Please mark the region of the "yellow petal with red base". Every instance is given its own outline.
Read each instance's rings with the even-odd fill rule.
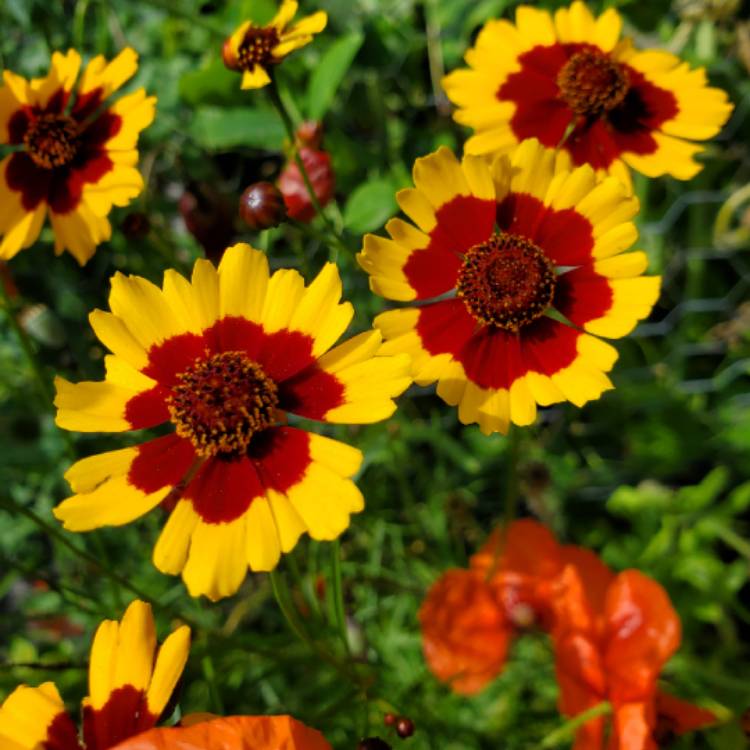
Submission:
[[[192,534],[188,559],[182,572],[182,576],[190,594],[195,597],[203,595],[213,601],[232,595],[238,590],[246,574],[246,515],[227,523],[210,524],[200,521],[196,526]]]
[[[52,53],[50,70],[46,78],[33,79],[30,84],[30,91],[29,102],[44,108],[48,104],[49,100],[57,91],[61,89],[67,92],[71,91],[77,78],[81,63],[81,59],[78,52],[72,49],[65,53],[56,52]]]
[[[181,626],[171,633],[160,647],[158,653],[149,682],[146,694],[146,705],[150,713],[157,717],[161,715],[168,703],[175,689],[186,664],[190,646],[190,629],[186,626]]]
[[[410,359],[407,355],[395,356],[373,356],[381,344],[381,334],[377,331],[369,331],[356,336],[322,356],[318,363],[320,368],[333,374],[344,387],[343,404],[326,412],[324,419],[329,422],[354,423],[372,423],[389,417],[396,409],[394,399],[409,387],[412,381],[410,374]]]
[[[180,499],[171,513],[158,539],[153,554],[153,561],[155,566],[164,573],[175,575],[179,574],[183,569],[187,560],[191,537],[200,519],[189,500]]]
[[[268,257],[262,251],[257,250],[246,244],[241,243],[228,248],[224,253],[218,269],[220,281],[220,315],[240,317],[260,323],[269,281]]]
[[[48,729],[58,717],[65,714],[65,707],[54,683],[46,682],[37,687],[19,686],[8,696],[0,707],[0,738],[4,750],[39,750],[48,738]]]

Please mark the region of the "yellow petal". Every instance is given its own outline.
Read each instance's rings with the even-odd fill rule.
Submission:
[[[264,252],[242,243],[228,248],[223,255],[218,269],[220,281],[220,316],[236,316],[260,323],[269,280],[268,260]]]
[[[191,536],[199,521],[198,515],[194,510],[191,500],[180,499],[170,515],[160,534],[154,549],[153,556],[154,565],[163,573],[177,575],[182,571],[188,558]]]
[[[159,649],[158,654],[146,695],[146,702],[149,712],[155,716],[160,716],[173,693],[185,666],[190,648],[190,628],[182,625],[169,635]]]

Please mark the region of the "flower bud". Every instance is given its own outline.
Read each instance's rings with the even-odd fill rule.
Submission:
[[[315,209],[311,202],[306,185],[298,166],[295,161],[290,160],[282,172],[277,183],[285,202],[288,214],[292,218],[302,222],[311,222],[315,215]],[[335,179],[331,164],[330,156],[327,152],[305,147],[298,151],[315,194],[322,208],[332,199],[335,188]]]
[[[357,750],[391,750],[391,746],[380,738],[376,737],[371,737],[360,741],[357,746]]]
[[[396,725],[396,731],[399,737],[403,739],[410,737],[414,734],[415,728],[413,721],[407,717],[401,716],[397,718]]]
[[[124,217],[121,227],[123,234],[130,239],[141,239],[147,236],[150,231],[150,222],[148,217],[144,212],[132,211]]]
[[[284,219],[286,215],[286,210],[284,198],[278,188],[269,182],[257,182],[247,187],[241,195],[239,205],[239,216],[250,229],[257,231],[278,226]]]
[[[396,716],[391,713],[386,713],[384,716],[384,724],[390,727],[395,726],[396,722]]]
[[[300,148],[305,147],[315,150],[319,150],[321,146],[323,137],[323,126],[320,121],[312,120],[301,123],[298,127],[295,134],[297,143]]]

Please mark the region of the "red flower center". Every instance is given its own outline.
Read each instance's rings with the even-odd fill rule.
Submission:
[[[265,374],[260,365],[250,359],[242,352],[232,351],[217,354],[195,362],[178,376],[179,383],[173,387],[167,403],[171,418],[176,427],[177,434],[190,440],[200,456],[213,456],[219,454],[241,454],[246,450],[254,434],[271,426],[277,421],[278,390],[275,382]]]
[[[516,331],[532,322],[544,314],[552,302],[556,281],[554,266],[538,247],[522,236],[501,232],[495,234],[486,242],[473,246],[465,254],[457,285],[457,293],[463,300],[468,310],[478,322],[512,331]]]
[[[606,53],[590,50],[583,50],[574,54],[560,70],[557,80],[561,95],[576,115],[592,118],[600,116],[613,109],[623,101],[629,89],[629,78],[625,68],[612,60]]]
[[[238,69],[249,71],[257,64],[264,67],[273,63],[272,51],[278,44],[280,40],[277,30],[273,27],[251,27],[247,31],[243,40],[238,49]]]
[[[50,169],[66,165],[73,160],[78,149],[78,125],[74,119],[65,115],[57,114],[46,114],[38,117],[32,121],[23,138],[24,143],[32,160],[39,166],[46,169]]]

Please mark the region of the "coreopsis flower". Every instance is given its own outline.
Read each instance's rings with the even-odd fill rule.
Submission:
[[[118,746],[118,750],[331,750],[331,746],[319,732],[308,727],[290,716],[235,716],[200,722],[187,727],[159,728],[148,731],[129,739]]]
[[[633,219],[639,203],[615,177],[599,178],[589,165],[570,170],[563,154],[548,150],[532,138],[488,165],[482,157],[466,155],[460,163],[445,146],[414,163],[415,188],[399,191],[397,201],[416,226],[397,218],[385,224],[390,239],[367,234],[358,262],[370,275],[371,290],[389,299],[425,303],[381,313],[374,322],[385,338],[383,353],[409,352],[415,381],[422,386],[437,381],[437,394],[447,403],[458,406],[458,418],[463,424],[478,423],[483,433],[506,432],[510,424],[529,425],[535,420],[538,407],[568,400],[579,407],[613,387],[606,374],[617,360],[617,350],[597,337],[619,338],[630,332],[649,313],[659,294],[660,278],[643,276],[648,257],[641,251],[624,253],[638,237]]]
[[[724,91],[708,86],[704,68],[693,69],[665,50],[636,50],[629,39],[621,39],[622,18],[611,8],[595,19],[584,3],[577,1],[553,14],[530,6],[519,6],[515,23],[496,19],[486,23],[465,58],[469,68],[454,71],[442,80],[447,95],[459,108],[453,117],[476,132],[465,144],[467,154],[488,154],[507,150],[524,139],[534,137],[550,148],[563,148],[576,166],[587,163],[629,180],[628,166],[650,177],[669,174],[679,179],[690,179],[703,167],[693,158],[704,149],[697,143],[715,136],[733,110]]]
[[[187,626],[178,627],[158,648],[151,607],[144,602],[136,600],[127,609],[121,621],[104,621],[97,630],[91,650],[89,669],[89,694],[82,702],[82,734],[80,739],[75,722],[66,711],[58,690],[51,681],[35,687],[20,686],[8,696],[0,708],[0,746],[6,750],[108,750],[124,740],[153,727],[168,704],[185,665],[189,649],[190,632]]]
[[[0,144],[11,145],[15,149],[0,162],[0,200],[4,207],[0,215],[0,258],[10,258],[36,241],[48,211],[55,238],[55,251],[58,255],[67,249],[82,266],[94,253],[97,245],[111,236],[111,227],[107,217],[113,206],[125,206],[143,190],[143,180],[136,167],[138,153],[136,148],[139,133],[153,121],[156,101],[141,89],[113,101],[109,99],[137,70],[137,56],[134,50],[127,48],[109,63],[101,55],[93,58],[79,77],[81,58],[75,50],[53,53],[50,72],[45,78],[30,81],[8,70],[3,72],[4,84],[0,89]]]
[[[656,682],[664,665],[679,646],[681,635],[680,620],[663,588],[650,578],[635,570],[624,571],[611,579],[603,599],[596,603],[578,569],[568,566],[558,581],[557,595],[553,599],[555,622],[552,634],[555,651],[557,677],[560,688],[560,710],[566,716],[574,716],[604,701],[609,701],[613,708],[610,744],[605,743],[607,718],[601,715],[585,723],[578,729],[574,750],[601,750],[612,746],[625,750],[655,750],[672,737],[708,725],[716,719],[713,714],[660,691]]]
[[[243,23],[225,40],[222,55],[225,64],[229,69],[242,72],[241,89],[258,89],[272,82],[269,73],[273,66],[278,65],[290,53],[310,43],[314,35],[324,30],[327,23],[327,13],[319,11],[290,25],[298,9],[297,0],[283,0],[278,12],[268,24],[261,26],[249,21]]]
[[[378,330],[364,332],[331,349],[353,318],[352,304],[340,303],[341,283],[336,265],[327,264],[308,287],[297,270],[279,270],[270,277],[266,255],[242,243],[227,249],[217,269],[207,260],[196,261],[191,282],[172,270],[166,270],[162,289],[140,277],[113,276],[109,312],[95,310],[89,318],[96,334],[108,350],[105,381],[74,384],[57,378],[57,424],[64,429],[108,433],[168,426],[161,436],[135,446],[85,458],[71,467],[65,475],[75,493],[54,510],[68,530],[81,531],[129,523],[162,503],[174,507],[154,550],[154,563],[163,573],[182,574],[190,593],[215,600],[236,592],[248,569],[267,571],[275,568],[281,553],[290,551],[304,531],[319,540],[334,540],[348,527],[350,514],[362,510],[363,497],[352,480],[363,458],[359,449],[286,423],[288,414],[331,423],[370,423],[386,419],[395,409],[393,398],[409,387],[408,356],[375,356],[382,340]]]

